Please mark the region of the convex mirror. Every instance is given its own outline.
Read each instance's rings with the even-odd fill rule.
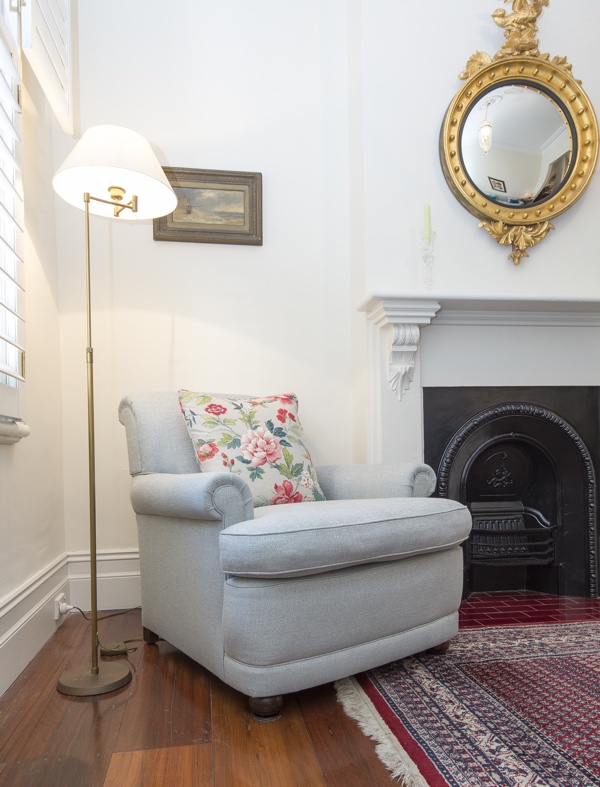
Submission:
[[[458,77],[466,81],[447,109],[440,135],[440,157],[446,181],[461,204],[480,220],[480,224],[497,242],[513,247],[509,257],[516,264],[529,255],[527,249],[539,243],[554,226],[550,220],[569,208],[586,190],[595,168],[598,154],[598,126],[593,108],[579,81],[573,78],[567,58],[540,54],[537,39],[537,20],[549,0],[504,0],[512,3],[512,14],[500,9],[491,14],[494,21],[504,29],[506,42],[493,58],[483,52],[477,52],[469,59],[465,71]]]

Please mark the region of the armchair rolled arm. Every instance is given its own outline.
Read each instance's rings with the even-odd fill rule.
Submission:
[[[432,468],[423,463],[404,463],[400,464],[366,464],[321,466],[316,468],[319,483],[327,499],[369,499],[391,497],[429,497],[435,489],[436,476]]]
[[[133,476],[131,488],[131,502],[135,512],[140,514],[179,518],[223,521],[227,525],[253,518],[253,502],[247,483],[237,476],[229,473],[202,473],[180,474],[153,473]]]

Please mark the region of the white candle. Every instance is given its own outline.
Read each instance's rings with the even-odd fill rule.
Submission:
[[[427,203],[424,207],[424,243],[429,244],[431,240],[431,212],[430,207]]]

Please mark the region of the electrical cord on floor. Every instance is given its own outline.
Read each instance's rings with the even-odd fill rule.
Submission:
[[[68,604],[65,602],[61,602],[59,606],[59,611],[61,615],[66,614],[74,610],[79,612],[85,619],[91,622],[91,618],[80,608],[76,606]],[[116,616],[129,613],[141,609],[141,606],[118,611],[111,613],[96,617],[98,621],[110,618]]]
[[[100,650],[100,654],[104,656],[110,656],[128,654],[136,651],[137,647],[130,648],[126,646],[131,642],[143,641],[143,638],[135,639],[130,639],[118,642],[103,645],[100,640],[98,634],[96,634],[97,642]],[[61,615],[76,611],[80,613],[86,621],[91,622],[91,618],[80,608],[61,601],[59,609]],[[97,617],[97,621],[132,612],[141,609],[140,606],[103,615]]]

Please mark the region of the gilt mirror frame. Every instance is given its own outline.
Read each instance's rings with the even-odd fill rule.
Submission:
[[[513,247],[509,257],[516,264],[529,255],[527,250],[543,240],[554,226],[551,220],[568,209],[582,196],[592,177],[598,159],[598,125],[593,107],[580,82],[571,75],[572,67],[565,57],[553,57],[539,53],[536,22],[549,0],[503,0],[512,3],[512,13],[499,8],[492,15],[494,22],[504,29],[506,41],[493,58],[485,52],[477,52],[469,59],[465,71],[458,76],[465,81],[448,107],[440,133],[440,157],[445,178],[453,194],[466,209],[481,220],[479,224],[498,243]],[[564,118],[571,141],[571,154],[568,168],[555,192],[528,205],[501,204],[482,192],[475,184],[464,163],[461,146],[463,129],[468,116],[493,89],[515,85],[529,88],[550,98]]]

